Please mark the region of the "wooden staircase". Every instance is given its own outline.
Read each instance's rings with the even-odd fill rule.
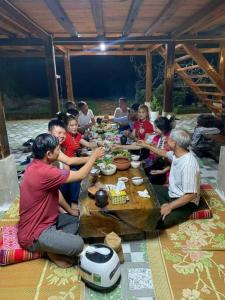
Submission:
[[[204,53],[218,53],[220,49],[218,48],[211,48],[209,49],[205,48],[201,49],[197,48],[193,45],[187,44],[180,44],[176,46],[175,62],[174,65],[175,71],[184,81],[187,86],[190,87],[195,94],[200,100],[204,104],[218,117],[220,118],[224,112],[223,102],[225,101],[225,81],[221,75],[216,70],[208,61],[203,54]],[[165,49],[161,46],[157,50],[161,56],[165,59]]]

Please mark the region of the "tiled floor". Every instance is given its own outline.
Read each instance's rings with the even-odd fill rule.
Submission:
[[[121,266],[122,270],[122,278],[119,286],[113,291],[107,294],[102,294],[91,290],[87,288],[86,291],[86,300],[106,300],[110,299],[123,300],[127,299],[130,300],[154,300],[154,290],[151,273],[149,266],[145,240],[143,240],[128,242],[124,242],[122,246],[125,258],[125,263]],[[6,123],[9,137],[9,141],[11,149],[17,149],[15,152],[15,157],[18,167],[18,171],[25,168],[19,164],[26,160],[27,155],[18,150],[24,142],[30,138],[33,138],[40,133],[47,132],[47,120],[36,120],[34,121],[14,121]],[[216,180],[218,164],[208,158],[204,158],[199,161],[201,171],[202,183],[210,183],[216,187]],[[193,132],[196,121],[196,116],[182,116],[177,122],[177,127],[181,127]]]

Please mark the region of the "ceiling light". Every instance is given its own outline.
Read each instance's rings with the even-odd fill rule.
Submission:
[[[100,45],[100,49],[101,51],[105,51],[106,50],[106,46],[105,43],[101,43]]]

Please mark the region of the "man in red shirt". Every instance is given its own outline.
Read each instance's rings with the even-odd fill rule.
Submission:
[[[68,183],[83,179],[87,176],[95,161],[104,155],[104,150],[101,148],[97,148],[83,167],[78,171],[60,170],[51,164],[56,161],[60,153],[59,143],[57,138],[49,134],[42,134],[37,136],[33,144],[32,150],[34,159],[28,166],[25,171],[21,185],[20,202],[20,218],[18,228],[18,239],[21,246],[31,251],[36,251],[47,252],[48,257],[60,267],[69,267],[74,263],[76,255],[82,251],[83,247],[83,239],[77,234],[78,228],[78,217],[67,214],[58,214],[59,194],[59,186],[65,183]]]

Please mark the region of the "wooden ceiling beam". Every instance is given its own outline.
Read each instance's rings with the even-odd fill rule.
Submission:
[[[0,27],[0,33],[1,35],[5,35],[11,38],[15,38],[16,36],[16,34],[9,31],[5,29]]]
[[[22,34],[26,36],[30,36],[30,35],[29,31],[25,30],[23,27],[18,24],[17,24],[12,20],[10,20],[7,16],[1,15],[1,11],[0,13],[0,22],[4,24],[4,26],[5,26],[11,30],[13,31],[13,33],[17,34],[17,32]]]
[[[7,0],[0,0],[0,7],[1,13],[3,13],[15,22],[22,26],[26,28],[32,33],[33,33],[42,38],[45,39],[50,35],[31,19],[27,16],[21,11],[17,8],[11,3]]]
[[[136,18],[138,14],[140,9],[143,2],[143,0],[132,0],[128,15],[126,20],[122,31],[122,35],[125,36],[129,34],[131,30]]]
[[[149,37],[143,36],[145,37],[129,37],[117,39],[113,38],[53,38],[54,45],[59,46],[68,46],[79,45],[83,46],[98,45],[103,42],[109,47],[115,45],[140,45],[144,44],[149,45],[148,47],[153,44],[157,44],[157,45],[152,48],[158,47],[158,44],[165,44],[169,42],[184,43],[207,43],[212,42],[210,43],[225,42],[225,37],[217,36],[211,36],[205,37],[207,36],[199,37],[189,37],[189,36],[178,38],[174,40],[167,36]],[[38,46],[43,45],[43,39],[37,38],[2,38],[0,41],[0,46],[9,46],[18,45],[22,46],[29,45],[34,45]],[[207,53],[207,47],[205,51]],[[217,52],[215,48],[215,52]]]
[[[98,36],[103,36],[105,35],[104,22],[103,17],[102,0],[90,0],[91,5],[92,13],[95,23],[96,29],[96,33],[97,31]]]
[[[39,38],[8,38],[10,39],[4,38],[6,39],[0,39],[0,46],[39,46],[43,45],[43,40]]]
[[[182,1],[178,0],[170,0],[160,13],[155,19],[155,20],[146,30],[144,34],[146,36],[151,34],[152,33],[157,31],[157,30],[163,23],[164,22],[173,16],[178,7],[178,5],[182,4]]]
[[[180,43],[189,42],[194,43],[192,42],[201,43],[218,42],[225,41],[225,36],[214,36],[216,35],[210,36],[186,36],[173,39],[169,36],[165,35],[167,36],[141,36],[137,37],[129,36],[125,38],[89,38],[63,38],[65,37],[59,38],[54,38],[54,44],[59,45],[86,45],[99,44],[105,42],[106,46],[114,45],[139,44],[154,44],[173,42]]]
[[[191,34],[194,34],[199,32],[208,31],[214,30],[214,28],[218,28],[220,27],[224,28],[224,23],[225,9],[225,5],[223,6],[218,8],[217,11],[214,11],[214,14],[207,18],[203,21],[196,27],[195,27],[191,30]],[[219,26],[216,24],[221,24]],[[223,25],[221,25],[222,22]]]
[[[72,36],[78,36],[78,33],[75,27],[64,10],[62,6],[59,1],[60,0],[44,0],[46,4],[51,11],[53,15],[54,15],[56,19],[66,31],[67,32]]]
[[[202,8],[197,11],[193,16],[187,18],[187,21],[186,21],[179,26],[178,27],[175,31],[172,32],[172,36],[175,37],[177,37],[183,34],[188,32],[192,29],[196,27],[202,22],[211,16],[215,15],[214,14],[219,8],[224,6],[224,0],[213,0],[208,3]]]
[[[70,51],[70,56],[106,56],[110,55],[115,56],[130,56],[128,55],[137,56],[144,56],[146,55],[146,51],[136,50],[124,50],[122,51],[119,50],[115,51],[108,51],[104,52],[100,51]]]
[[[68,49],[66,47],[58,45],[58,46],[55,47],[62,52],[64,54],[66,54]]]

